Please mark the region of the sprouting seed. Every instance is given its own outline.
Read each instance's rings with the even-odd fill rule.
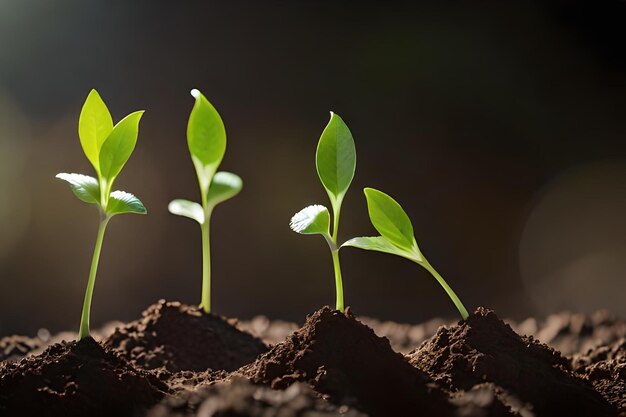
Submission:
[[[340,213],[343,200],[354,176],[356,165],[356,152],[353,137],[348,127],[338,115],[331,112],[330,121],[322,133],[317,147],[316,158],[316,166],[318,175],[329,197],[333,213],[333,225],[331,233],[330,226],[330,214],[327,208],[321,205],[311,205],[301,210],[292,217],[290,224],[292,230],[301,234],[319,234],[323,236],[329,245],[334,267],[336,291],[336,309],[344,312],[344,302],[342,276],[339,257],[338,232]]]
[[[90,311],[97,270],[106,227],[110,219],[117,214],[127,213],[146,214],[146,209],[140,200],[132,194],[122,191],[111,191],[116,179],[135,148],[140,120],[144,112],[140,111],[134,112],[125,117],[114,126],[109,110],[96,90],[91,90],[82,108],[79,119],[79,137],[84,153],[96,171],[97,178],[76,173],[60,173],[56,177],[67,182],[77,198],[84,202],[97,205],[99,212],[100,220],[81,317],[79,340],[90,336]]]
[[[195,103],[190,115],[187,128],[187,138],[188,146],[200,186],[201,204],[191,201],[180,199],[171,201],[168,206],[170,213],[192,219],[199,223],[201,229],[203,262],[202,267],[202,281],[201,306],[206,313],[211,313],[211,290],[210,237],[210,223],[211,215],[215,206],[235,196],[241,191],[243,183],[240,177],[230,172],[216,172],[225,154],[226,144],[226,134],[223,122],[218,112],[211,104],[198,90],[194,89],[190,93],[195,99]]]

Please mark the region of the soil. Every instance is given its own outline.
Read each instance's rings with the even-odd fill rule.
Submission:
[[[435,387],[429,384],[430,380],[424,373],[411,366],[402,355],[393,351],[387,339],[376,336],[373,330],[355,319],[348,309],[345,314],[327,307],[308,316],[304,326],[261,356],[252,364],[237,372],[257,383],[267,384],[273,388],[283,389],[297,381],[310,383],[319,393],[326,394],[336,403],[359,404],[372,415],[379,416],[392,415],[400,413],[446,416],[451,414],[452,409],[445,395]]]
[[[233,371],[255,360],[257,356],[266,351],[267,347],[261,340],[236,328],[235,323],[215,314],[207,314],[199,307],[161,300],[145,310],[141,318],[116,329],[112,335],[105,340],[105,344],[113,348],[135,365],[144,369],[156,369],[162,367],[171,372],[217,370]]]
[[[308,316],[303,326],[259,316],[243,323],[204,313],[196,307],[174,302],[160,301],[145,311],[140,319],[127,324],[112,323],[94,332],[94,337],[77,342],[58,342],[76,337],[72,332],[53,335],[41,330],[36,337],[11,336],[0,339],[0,416],[142,416],[155,417],[212,416],[347,417],[420,415],[469,417],[614,416],[626,417],[626,323],[603,311],[588,315],[561,313],[544,318],[502,322],[492,311],[480,308],[466,321],[457,323],[440,319],[414,325],[354,317],[349,310],[344,314],[326,307]]]
[[[411,364],[428,373],[437,382],[449,390],[468,390],[486,381],[503,388],[519,398],[527,408],[539,415],[598,416],[616,416],[616,409],[584,378],[574,374],[569,370],[570,364],[560,353],[531,337],[521,336],[516,333],[490,310],[480,308],[466,320],[452,326],[440,328],[433,338],[408,355]]]
[[[65,342],[52,345],[41,354],[26,358],[16,363],[7,363],[0,368],[0,415],[7,416],[117,416],[140,416],[161,399],[168,388],[165,384],[149,373],[136,369],[112,350],[103,346],[89,337],[78,342]]]

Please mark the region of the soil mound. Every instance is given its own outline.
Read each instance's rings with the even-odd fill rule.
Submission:
[[[126,361],[110,349],[102,346],[89,337],[77,342],[65,342],[53,345],[39,355],[27,357],[16,363],[6,363],[0,367],[0,416],[61,416],[65,417],[92,416],[138,416],[161,399],[167,387],[155,377],[144,371],[136,370]]]
[[[325,307],[308,317],[304,326],[288,337],[285,341],[274,346],[253,363],[237,372],[257,383],[266,384],[275,389],[284,389],[297,381],[310,383],[318,393],[327,394],[335,403],[356,404],[372,416],[415,415],[450,416],[452,407],[443,393],[433,385],[427,375],[411,366],[402,355],[393,351],[387,339],[376,336],[373,330],[355,319],[348,310],[344,313]]]
[[[178,302],[168,302],[161,300],[142,312],[142,318],[120,327],[105,341],[106,345],[115,349],[137,367],[148,369],[164,368],[171,372],[184,371],[204,371],[208,369],[232,371],[252,362],[268,348],[258,339],[247,333],[241,331],[223,317],[212,314],[207,314],[198,307],[185,305]]]
[[[427,372],[435,380],[453,391],[460,390],[470,391],[475,385],[485,382],[491,382],[530,404],[533,411],[538,416],[616,416],[616,410],[583,379],[577,377],[568,370],[569,362],[554,350],[530,337],[519,336],[490,310],[480,308],[466,320],[453,326],[440,328],[434,337],[419,348],[408,355],[410,362],[418,368]]]

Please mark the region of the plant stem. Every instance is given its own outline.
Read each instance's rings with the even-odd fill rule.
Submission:
[[[466,309],[456,294],[446,282],[443,278],[425,258],[420,264],[430,272],[444,289],[453,302],[460,313],[463,320],[467,319],[469,315]]]
[[[337,248],[331,251],[335,275],[336,293],[336,309],[344,313],[344,305],[343,288],[341,270],[339,258],[339,249]]]
[[[82,312],[79,335],[79,340],[90,336],[90,312],[93,292],[95,283],[96,275],[106,227],[110,217],[102,214],[96,240],[88,281]]]
[[[339,255],[339,249],[337,246],[337,241],[339,222],[339,218],[342,201],[342,199],[335,202],[331,202],[333,210],[333,228],[331,238],[332,246],[330,244],[335,276],[336,292],[336,309],[344,313],[344,306],[343,287]]]
[[[209,228],[210,212],[205,211],[205,218],[204,222],[201,226],[203,259],[202,266],[202,288],[201,303],[200,305],[207,314],[211,312],[211,284],[210,273],[211,275],[210,266],[210,251]]]

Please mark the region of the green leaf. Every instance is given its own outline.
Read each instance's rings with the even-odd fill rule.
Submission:
[[[118,190],[111,193],[107,206],[107,214],[112,215],[127,213],[146,214],[147,211],[142,202],[135,196],[133,194]]]
[[[351,239],[342,244],[341,248],[349,246],[366,250],[376,251],[400,256],[419,263],[423,261],[423,258],[420,253],[416,253],[404,250],[397,247],[381,236],[377,236],[375,237],[359,237]]]
[[[327,208],[321,205],[311,205],[301,210],[292,217],[290,224],[290,228],[294,231],[301,234],[320,234],[326,237],[330,236],[329,230],[330,224],[330,215]]]
[[[175,215],[186,217],[197,221],[201,226],[204,222],[204,211],[201,205],[195,202],[190,201],[182,199],[177,199],[170,202],[168,207],[169,212]]]
[[[101,177],[105,179],[110,187],[110,185],[120,172],[134,150],[137,140],[139,126],[139,122],[144,112],[138,111],[130,114],[116,124],[101,148],[99,157]]]
[[[201,188],[207,194],[212,178],[221,162],[225,152],[226,146],[226,134],[223,122],[218,112],[211,104],[198,90],[195,89],[190,92],[196,100],[188,121],[187,134],[188,146],[199,180]]]
[[[366,196],[370,220],[375,228],[384,238],[394,245],[406,251],[417,251],[417,244],[414,237],[413,228],[410,219],[399,204],[387,194],[372,188],[365,188],[364,192]]]
[[[73,173],[58,173],[56,177],[69,183],[71,189],[76,196],[83,202],[95,204],[100,204],[100,188],[97,179],[89,176]]]
[[[99,171],[99,153],[102,145],[113,129],[113,122],[109,111],[106,105],[101,98],[97,91],[94,88],[89,94],[82,108],[79,119],[79,136],[82,148],[86,156],[98,173]]]
[[[338,115],[331,112],[331,117],[328,124],[322,133],[318,145],[316,155],[316,164],[318,175],[328,194],[334,208],[336,204],[340,204],[353,179],[356,167],[356,153],[355,146],[352,135],[348,127]]]
[[[213,207],[237,195],[241,191],[243,184],[242,179],[235,174],[222,171],[215,174],[211,183],[207,197],[207,204]]]

